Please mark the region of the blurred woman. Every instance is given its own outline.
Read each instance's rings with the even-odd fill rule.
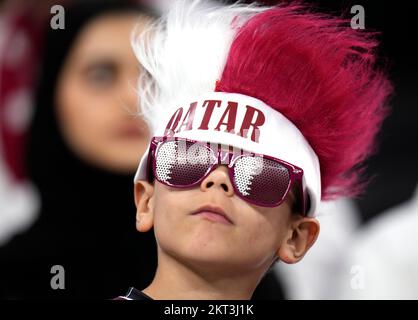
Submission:
[[[155,242],[151,234],[141,234],[135,231],[135,209],[132,199],[133,173],[146,145],[148,131],[144,121],[132,115],[136,112],[137,100],[135,86],[140,71],[130,46],[130,34],[135,25],[140,32],[153,18],[153,14],[144,8],[121,1],[88,1],[65,8],[65,30],[47,30],[46,44],[36,99],[36,106],[27,149],[27,175],[38,190],[41,203],[39,218],[29,231],[16,237],[0,251],[0,298],[110,298],[129,285],[145,286],[151,280],[155,269],[156,259]],[[64,272],[64,282],[58,286],[51,285],[57,268]]]

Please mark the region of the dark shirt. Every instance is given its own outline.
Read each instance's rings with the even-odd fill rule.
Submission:
[[[114,300],[153,300],[151,297],[140,291],[132,287],[130,287],[126,295],[115,298]]]

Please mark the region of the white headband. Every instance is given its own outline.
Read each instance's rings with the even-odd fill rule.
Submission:
[[[274,157],[283,160],[304,169],[304,184],[310,197],[310,208],[307,215],[312,217],[316,215],[321,196],[321,188],[320,167],[318,158],[314,151],[296,126],[279,112],[270,107],[260,100],[252,97],[240,94],[219,92],[209,92],[190,102],[182,105],[177,105],[167,111],[167,117],[161,120],[161,126],[151,136],[167,136],[178,137],[213,143],[220,143],[249,151]],[[140,162],[134,181],[145,180],[146,176],[148,153],[148,148]]]

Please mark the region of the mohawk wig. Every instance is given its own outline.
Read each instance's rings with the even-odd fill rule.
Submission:
[[[362,190],[361,176],[362,170],[361,164],[374,150],[375,137],[387,112],[386,101],[392,89],[383,72],[376,68],[375,51],[377,44],[373,34],[351,29],[348,22],[331,16],[313,13],[301,5],[287,5],[272,7],[258,7],[239,4],[222,6],[194,1],[175,1],[175,8],[156,25],[150,34],[153,38],[146,38],[134,43],[138,58],[153,80],[142,79],[139,92],[143,111],[153,130],[159,117],[169,107],[166,102],[209,91],[239,93],[257,98],[278,111],[296,125],[318,156],[321,170],[322,199],[330,199],[339,196],[354,196]]]

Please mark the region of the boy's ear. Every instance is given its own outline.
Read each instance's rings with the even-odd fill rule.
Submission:
[[[134,190],[134,195],[136,207],[137,208],[136,215],[136,229],[140,232],[146,232],[150,230],[153,226],[154,202],[153,198],[154,192],[154,185],[142,180],[135,183]]]
[[[315,242],[319,234],[320,228],[319,222],[315,218],[307,217],[296,216],[294,221],[291,224],[289,231],[285,237],[277,253],[278,258],[282,261],[286,263],[292,264],[297,262],[303,258],[306,253]]]

